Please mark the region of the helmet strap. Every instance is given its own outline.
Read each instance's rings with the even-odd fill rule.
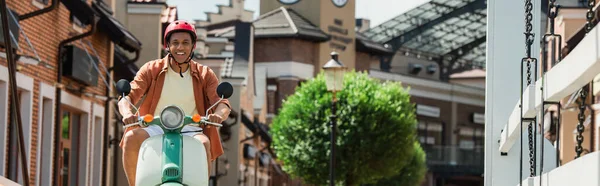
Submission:
[[[182,71],[182,66],[180,65],[187,64],[188,64],[191,59],[191,53],[186,60],[183,62],[179,62],[175,59],[171,53],[167,54],[169,55],[169,60],[171,60],[171,59],[178,65],[179,69],[180,76],[183,78]],[[188,65],[188,69],[191,67]],[[170,65],[170,62],[169,63]]]
[[[189,55],[188,56],[184,61],[185,62],[178,62],[174,57],[170,49],[170,47],[168,51],[169,60],[171,60],[171,58],[175,61],[179,68],[180,73],[179,71],[181,77],[183,78],[181,65],[186,64],[189,64],[190,60],[191,61],[194,49],[195,49],[195,42],[193,47],[192,48]],[[188,65],[188,69],[190,68],[189,65]],[[166,44],[169,45],[169,43]],[[169,38],[168,36],[167,38]]]

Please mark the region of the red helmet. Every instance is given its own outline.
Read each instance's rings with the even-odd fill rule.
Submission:
[[[192,40],[193,44],[193,49],[195,49],[197,36],[196,35],[196,30],[194,26],[186,21],[181,20],[177,20],[172,22],[166,27],[164,34],[164,47],[167,48],[168,39],[170,38],[170,35],[176,32],[181,32],[181,31],[190,33]]]

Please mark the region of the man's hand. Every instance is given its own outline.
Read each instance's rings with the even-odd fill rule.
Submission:
[[[222,116],[221,116],[217,114],[209,114],[208,117],[209,122],[217,123],[221,123],[223,120]]]
[[[138,117],[136,115],[130,114],[126,116],[124,116],[122,120],[125,125],[130,124],[137,122],[138,122]]]
[[[217,123],[221,123],[228,118],[230,111],[228,106],[224,104],[219,104],[216,109],[216,113],[213,114],[209,114],[207,117],[210,122]],[[212,127],[211,125],[207,125],[208,128]]]
[[[132,109],[129,103],[126,99],[128,99],[128,97],[123,97],[118,103],[119,111],[120,113],[123,117],[122,121],[125,125],[134,123],[138,121],[138,120],[137,116],[132,113],[131,110]]]

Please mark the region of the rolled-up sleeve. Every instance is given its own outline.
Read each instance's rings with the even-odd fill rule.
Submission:
[[[217,93],[216,90],[219,84],[218,78],[215,74],[211,69],[207,67],[207,70],[204,77],[205,83],[206,92],[209,104],[207,105],[211,106],[217,102],[220,98]],[[205,127],[204,134],[209,138],[210,142],[211,161],[213,161],[224,153],[218,129],[215,127]],[[231,109],[230,102],[226,99],[224,99],[219,102],[226,105]],[[210,113],[214,113],[217,107],[213,107],[210,111]]]
[[[128,96],[131,102],[135,104],[139,101],[141,97],[145,94],[152,81],[150,63],[145,63],[140,69],[137,73],[132,82],[130,82],[131,90],[131,91]]]
[[[206,92],[210,106],[214,105],[220,98],[216,91],[219,84],[219,81],[215,73],[209,68],[206,69],[208,69],[205,77],[206,85]],[[229,103],[228,99],[224,99],[219,102],[226,105],[231,109],[230,103]],[[213,114],[216,108],[216,107],[214,107],[210,110]]]

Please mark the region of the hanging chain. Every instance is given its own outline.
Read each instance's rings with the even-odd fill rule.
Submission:
[[[586,33],[589,33],[592,29],[593,28],[592,21],[593,20],[595,16],[595,11],[594,13],[593,9],[595,5],[595,0],[588,0],[588,10],[586,14],[586,26],[585,24]]]
[[[530,85],[531,83],[531,62],[529,59],[526,64],[527,66],[527,85]]]
[[[587,85],[580,91],[579,110],[578,118],[577,133],[576,137],[577,145],[575,149],[576,151],[576,158],[580,157],[583,150],[582,145],[584,138],[582,134],[584,132],[585,126],[584,128],[585,112],[586,108],[587,90]]]
[[[525,30],[526,30],[525,34],[526,40],[525,38],[526,49],[527,59],[531,59],[531,45],[533,44],[534,40],[534,33],[531,32],[533,27],[531,22],[533,18],[533,16],[531,12],[533,7],[531,0],[526,0],[525,7],[526,11],[525,22]],[[531,85],[531,60],[527,60],[527,85]]]
[[[534,33],[531,32],[533,27],[531,22],[533,18],[533,16],[531,12],[533,8],[533,6],[531,0],[526,0],[525,8],[526,10],[526,14],[525,18],[526,24],[526,32],[525,34],[526,38],[525,42],[526,46],[526,50],[527,58],[531,58],[531,45],[533,44],[534,40]],[[528,77],[528,81],[530,79],[529,75]],[[530,71],[530,69],[527,70]]]
[[[550,34],[555,34],[554,31],[554,27],[555,19],[557,15],[558,9],[558,7],[556,3],[556,0],[551,0],[549,1],[548,18],[550,19],[549,21],[551,26],[550,27]]]
[[[576,154],[576,158],[582,157],[580,156],[583,151],[582,145],[584,138],[582,134],[585,129],[584,125],[585,115],[586,106],[587,108],[586,102],[588,90],[588,85],[586,85],[580,90],[579,111],[578,118],[577,133],[576,137],[577,145],[575,148]],[[595,0],[588,0],[588,10],[586,14],[586,25],[585,23],[586,34],[590,32],[591,31],[593,27],[592,22],[595,16],[595,11],[594,13],[593,9],[595,5]]]
[[[531,47],[534,42],[534,33],[531,32],[533,27],[532,23],[533,17],[532,11],[533,9],[533,5],[531,0],[526,0],[525,5],[525,32],[526,56],[525,60],[527,64],[527,85],[531,85],[531,63],[536,61],[531,56]],[[535,173],[535,167],[533,139],[533,125],[535,122],[530,121],[528,128],[529,151],[530,175],[533,177]]]
[[[532,123],[534,122],[530,122],[528,126],[528,131],[529,137],[528,135],[529,141],[529,154],[530,160],[529,158],[530,168],[530,176],[533,177],[535,172],[534,167],[535,169],[534,162],[534,157],[533,144],[534,146],[533,139],[533,125]]]

